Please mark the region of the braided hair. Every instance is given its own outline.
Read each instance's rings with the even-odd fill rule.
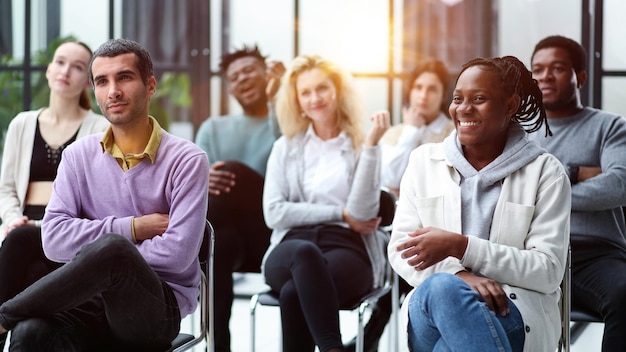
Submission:
[[[533,79],[531,73],[520,60],[512,56],[503,56],[505,57],[485,58],[476,58],[469,61],[462,66],[461,73],[467,69],[474,66],[480,66],[484,69],[490,71],[494,71],[499,74],[500,80],[499,85],[505,95],[510,96],[517,93],[521,100],[518,109],[510,119],[520,124],[527,133],[532,133],[538,131],[545,123],[546,135],[553,136],[547,121],[547,117],[542,100],[542,93],[537,84],[537,80]]]

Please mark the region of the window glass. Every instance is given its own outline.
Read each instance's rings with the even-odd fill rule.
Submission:
[[[294,0],[273,0],[269,1],[247,0],[231,1],[230,26],[230,37],[231,49],[240,47],[244,45],[258,44],[262,54],[267,55],[269,59],[279,60],[288,63],[293,59],[294,45],[294,11]]]
[[[301,1],[300,23],[301,53],[318,54],[336,63],[351,72],[387,72],[388,67],[389,33],[389,5],[387,1],[373,0],[319,0],[315,1]]]
[[[87,1],[81,0],[62,0],[60,12],[61,22],[60,31],[62,36],[74,36],[79,40],[87,44],[93,51],[109,38],[109,0],[91,0]]]
[[[624,99],[624,93],[626,90],[626,77],[604,77],[602,81],[602,88],[603,92],[602,99],[602,109],[620,114],[626,117],[626,102]]]
[[[580,42],[581,38],[581,16],[582,0],[499,0],[498,13],[498,56],[510,55],[515,56],[529,67],[533,48],[538,41],[549,35],[559,34]]]
[[[364,125],[369,126],[369,117],[373,112],[387,109],[388,104],[387,102],[388,84],[386,79],[382,78],[354,78],[354,84],[364,106],[363,110],[365,115],[363,118],[368,122]]]
[[[603,4],[604,8],[603,21],[603,32],[604,36],[603,41],[603,70],[626,70],[626,46],[624,46],[624,33],[626,29],[626,24],[623,19],[623,14],[626,13],[626,3],[622,0],[605,0]]]

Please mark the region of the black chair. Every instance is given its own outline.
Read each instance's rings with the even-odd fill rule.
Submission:
[[[180,333],[172,342],[170,347],[166,352],[177,352],[186,351],[204,340],[206,341],[208,351],[214,352],[213,335],[213,314],[214,292],[213,277],[214,245],[215,237],[213,228],[210,222],[206,220],[204,236],[201,248],[199,254],[199,258],[202,269],[202,273],[200,301],[200,332],[196,335],[185,333]]]
[[[385,281],[382,287],[377,288],[373,290],[359,301],[353,305],[345,307],[341,307],[341,310],[353,311],[357,309],[357,331],[356,352],[363,352],[364,346],[364,316],[367,311],[372,311],[380,298],[392,290],[393,278],[393,272],[388,265]],[[279,299],[276,293],[271,291],[264,291],[253,295],[250,301],[251,329],[251,351],[256,352],[256,309],[258,305],[271,306],[279,306]],[[386,189],[381,189],[379,217],[381,217],[380,229],[387,233],[393,221],[393,217],[395,213],[395,197],[391,192]]]
[[[570,327],[570,341],[572,344],[581,336],[585,329],[591,323],[604,323],[603,319],[598,313],[584,309],[578,308],[572,308],[570,314],[570,319],[572,323]]]

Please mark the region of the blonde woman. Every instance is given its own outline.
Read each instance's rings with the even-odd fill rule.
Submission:
[[[384,267],[384,235],[377,233],[380,189],[380,153],[378,142],[390,125],[388,112],[376,112],[371,117],[371,129],[363,136],[361,107],[348,75],[332,63],[322,57],[305,55],[296,58],[283,78],[277,102],[277,116],[283,136],[275,143],[269,158],[263,196],[264,217],[269,227],[273,229],[269,248],[264,257],[263,270],[266,281],[279,296],[282,320],[284,351],[313,351],[317,344],[321,352],[344,351],[339,329],[339,307],[353,303],[382,282]]]

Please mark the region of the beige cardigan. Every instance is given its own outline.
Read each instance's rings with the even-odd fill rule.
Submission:
[[[19,113],[11,122],[6,133],[0,176],[0,217],[2,221],[0,228],[0,234],[3,234],[6,224],[23,215],[24,204],[29,182],[30,168],[37,118],[43,109]],[[104,117],[93,112],[89,111],[78,132],[77,138],[103,131],[110,125]]]

